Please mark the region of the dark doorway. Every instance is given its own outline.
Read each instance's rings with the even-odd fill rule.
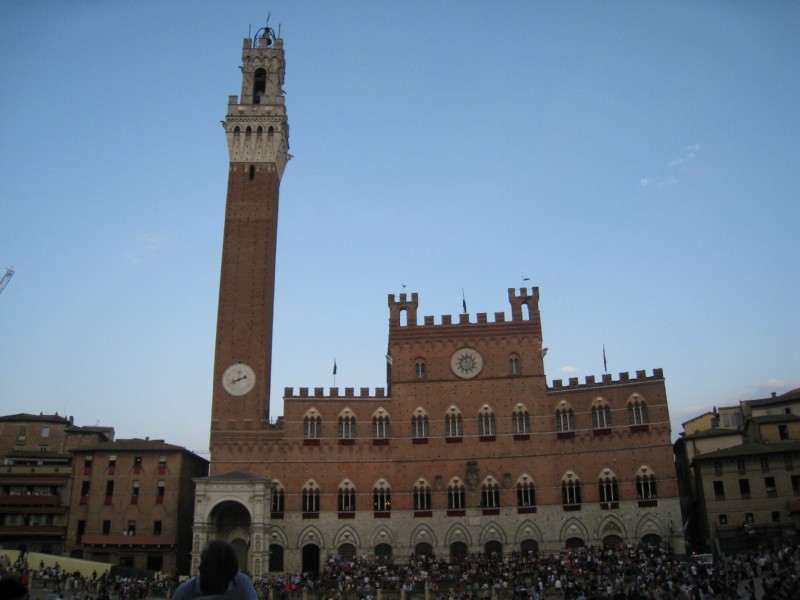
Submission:
[[[415,547],[415,556],[433,556],[433,549],[431,544],[423,542],[424,543],[418,543]]]
[[[500,559],[503,557],[503,547],[501,542],[497,541],[490,541],[485,544],[484,549],[486,556],[494,556]]]
[[[347,543],[339,546],[338,553],[341,559],[348,562],[353,562],[355,558],[356,554],[356,547],[352,544]]]
[[[462,542],[455,542],[450,545],[450,554],[451,560],[455,559],[458,560],[466,558],[468,554],[468,548],[466,544]]]
[[[269,564],[268,568],[269,572],[280,572],[284,571],[284,551],[283,547],[277,544],[271,544],[269,547]]]
[[[303,547],[302,552],[302,570],[307,573],[310,578],[315,579],[319,576],[320,558],[320,548],[314,544],[308,544]]]
[[[538,548],[538,543],[534,540],[524,540],[521,545],[521,551],[524,555],[529,554],[537,555],[537,557],[539,553]]]

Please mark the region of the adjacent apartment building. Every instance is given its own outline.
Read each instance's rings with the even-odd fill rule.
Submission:
[[[741,401],[738,406],[720,408],[685,423],[683,435],[675,442],[676,461],[681,485],[681,501],[687,538],[691,549],[700,551],[735,552],[763,545],[796,543],[800,516],[800,388],[781,395],[774,394],[769,398]]]
[[[22,413],[0,417],[0,454],[2,461],[0,472],[0,543],[1,547],[56,554],[65,553],[72,480],[72,457],[70,450],[82,444],[106,442],[114,439],[114,429],[109,427],[81,427],[74,424],[73,419],[54,414],[50,415]]]
[[[54,415],[17,414],[0,417],[0,453],[4,462],[0,473],[0,544],[3,548],[18,549],[94,560],[144,570],[187,575],[189,570],[194,487],[192,479],[208,475],[208,461],[181,447],[150,439],[115,439],[113,427],[77,427],[72,419]]]
[[[138,439],[126,439],[84,446],[73,450],[73,482],[70,499],[70,512],[67,527],[67,550],[70,556],[152,571],[186,574],[189,568],[194,490],[193,478],[206,476],[208,472],[207,460],[181,447],[166,443],[162,440]]]

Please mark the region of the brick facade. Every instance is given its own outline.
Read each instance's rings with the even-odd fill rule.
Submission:
[[[256,281],[274,278],[274,266],[251,252],[251,243],[262,248],[264,231],[238,228],[232,215],[251,195],[270,207],[257,209],[277,215],[277,185],[284,161],[279,155],[251,154],[251,163],[237,163],[232,152],[231,179],[275,161],[276,178],[229,186],[212,415],[212,476],[196,482],[193,560],[196,567],[203,541],[212,537],[226,538],[237,547],[242,563],[255,574],[271,571],[316,571],[326,555],[389,554],[401,559],[415,552],[451,556],[472,552],[553,551],[568,545],[648,541],[667,543],[682,552],[681,525],[664,377],[661,370],[578,380],[546,382],[538,288],[507,291],[510,312],[418,318],[418,294],[390,295],[386,388],[285,389],[283,417],[270,425],[264,389],[237,392],[238,376],[221,386],[221,373],[236,360],[254,367],[269,356],[259,316],[272,288],[233,281],[225,273],[234,266]],[[242,104],[230,103],[226,132],[234,127],[233,115],[276,114],[268,102],[248,105],[259,65],[269,64],[282,75],[282,42],[272,48],[245,40]],[[237,310],[222,309],[231,296],[238,304]],[[281,95],[278,114],[285,119]],[[261,195],[246,186],[262,186]]]
[[[53,415],[20,413],[0,417],[0,455],[4,461],[0,473],[0,545],[5,548],[24,549],[33,552],[60,554],[65,552],[67,527],[72,481],[72,459],[69,450],[84,443],[97,443],[114,439],[114,429],[107,427],[82,427],[74,425],[72,418]]]
[[[194,487],[192,479],[208,475],[208,461],[184,449],[158,440],[129,439],[82,447],[73,451],[73,476],[66,549],[69,556],[171,574],[187,574],[189,567]]]

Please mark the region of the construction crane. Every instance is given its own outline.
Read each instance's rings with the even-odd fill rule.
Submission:
[[[2,292],[10,280],[13,276],[15,272],[13,266],[8,268],[5,274],[0,281],[0,294]]]

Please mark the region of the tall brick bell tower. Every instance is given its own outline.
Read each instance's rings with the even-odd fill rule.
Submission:
[[[224,125],[230,159],[225,220],[218,309],[210,438],[211,474],[216,475],[242,469],[240,449],[261,437],[269,422],[270,383],[279,191],[282,174],[289,158],[289,132],[283,88],[285,69],[283,42],[270,28],[262,28],[253,39],[244,39],[242,59],[242,85],[240,97],[230,96]],[[234,456],[239,458],[238,464],[233,464]]]

